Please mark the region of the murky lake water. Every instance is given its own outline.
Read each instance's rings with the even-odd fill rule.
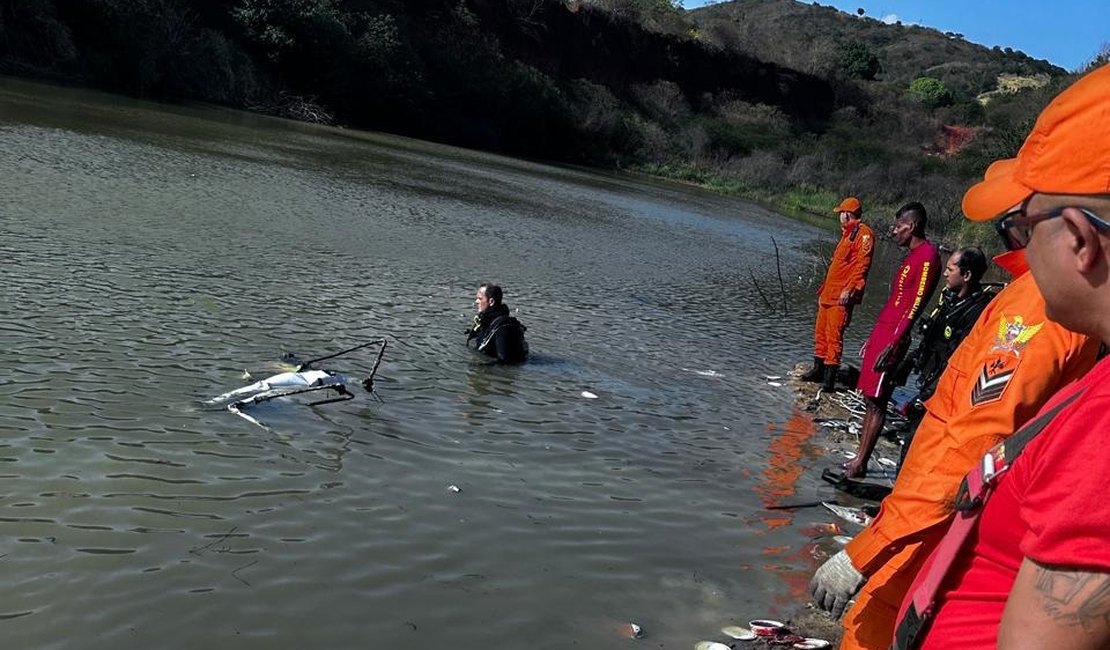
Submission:
[[[790,390],[767,382],[810,354],[816,243],[833,237],[744,203],[674,186],[529,163],[385,136],[295,124],[226,111],[156,106],[95,94],[2,80],[0,87],[0,237],[5,299],[0,310],[0,577],[0,632],[10,648],[613,648],[635,643],[619,636],[619,624],[634,620],[646,629],[645,647],[688,648],[728,624],[796,611],[814,563],[809,525],[824,518],[816,511],[768,512],[763,504],[818,497],[823,440],[793,406]],[[377,381],[380,397],[310,408],[271,403],[256,410],[272,432],[199,402],[275,369],[283,351],[318,356],[382,336],[391,341]],[[490,367],[462,345],[475,285],[488,279],[504,284],[507,302],[527,325],[534,361],[522,367]],[[335,360],[330,366],[359,377],[374,360],[372,349]],[[787,296],[785,317],[774,261],[777,242]],[[856,322],[851,331],[856,346],[867,329]]]

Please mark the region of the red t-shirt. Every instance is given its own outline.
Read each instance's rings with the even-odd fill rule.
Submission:
[[[1078,389],[1086,392],[1066,408],[1029,444],[1000,481],[959,559],[952,568],[939,595],[940,606],[921,649],[952,648],[994,648],[1005,604],[1024,556],[1042,564],[1071,566],[1087,570],[1110,572],[1110,500],[1107,496],[1106,476],[1110,470],[1110,358],[1102,360],[1083,379],[1061,390],[1042,410],[1048,410]]]

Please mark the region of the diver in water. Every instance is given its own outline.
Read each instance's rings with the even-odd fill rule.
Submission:
[[[511,315],[509,309],[503,302],[503,291],[497,284],[485,283],[477,288],[475,302],[478,312],[475,316],[472,325],[467,331],[467,345],[474,341],[477,350],[504,363],[520,363],[526,360],[528,353],[528,345],[523,335],[527,328]]]

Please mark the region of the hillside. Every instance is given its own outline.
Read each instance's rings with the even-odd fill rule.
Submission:
[[[928,27],[885,23],[872,17],[849,14],[832,7],[786,0],[735,0],[688,11],[687,16],[697,27],[703,39],[734,51],[749,53],[762,59],[827,78],[844,72],[844,49],[852,44],[861,45],[875,55],[881,67],[875,73],[874,80],[903,86],[921,75],[937,78],[952,91],[957,102],[967,100],[994,89],[1000,75],[1034,76],[1038,75],[1059,76],[1067,72],[1045,61],[1033,59],[1009,48],[989,48],[969,42],[959,34],[942,32]]]
[[[836,8],[787,0],[734,0],[685,12],[684,18],[695,27],[697,39],[729,51],[750,55],[829,80],[836,96],[833,116],[827,128],[805,146],[767,150],[741,164],[732,179],[752,188],[750,194],[770,196],[799,195],[794,204],[802,212],[812,212],[839,194],[858,194],[869,204],[887,213],[902,202],[915,199],[925,202],[942,228],[951,225],[967,228],[960,218],[959,199],[963,189],[994,159],[1014,154],[1039,111],[1071,78],[1065,70],[1008,48],[989,48],[966,41],[961,35],[919,26],[888,24],[870,17],[842,12]],[[957,239],[990,237],[981,232],[963,232]],[[757,176],[750,171],[759,166],[765,170]],[[713,182],[730,184],[714,175]]]

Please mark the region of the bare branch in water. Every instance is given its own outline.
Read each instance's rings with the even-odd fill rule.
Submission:
[[[767,298],[752,271],[750,267],[748,270],[752,284],[756,289],[768,309],[773,310],[774,308],[773,304]]]
[[[783,314],[789,316],[787,297],[782,275],[779,248],[774,237],[770,237],[775,250],[775,255],[776,267],[782,303]]]

